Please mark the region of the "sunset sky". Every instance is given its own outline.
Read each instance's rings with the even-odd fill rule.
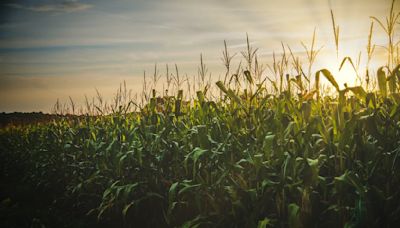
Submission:
[[[365,51],[371,15],[381,18],[387,15],[392,0],[308,0],[212,1],[208,0],[194,1],[173,0],[169,1],[88,0],[50,1],[39,0],[11,1],[3,0],[0,6],[0,112],[25,111],[38,111],[49,112],[56,100],[67,101],[69,95],[78,102],[83,99],[85,95],[94,96],[96,87],[105,97],[110,97],[124,79],[129,87],[135,91],[140,91],[144,69],[151,75],[156,62],[163,73],[166,64],[177,64],[182,72],[196,76],[201,52],[213,78],[218,78],[224,68],[220,60],[224,39],[232,53],[243,51],[247,32],[254,47],[260,48],[261,59],[268,63],[274,50],[279,53],[281,41],[300,54],[303,50],[300,42],[310,43],[314,27],[317,33],[317,46],[324,46],[320,64],[330,68],[335,67],[332,60],[336,59],[329,8],[334,10],[336,21],[340,28],[340,56],[356,56],[359,51]],[[376,25],[373,40],[376,45],[385,45],[386,39],[380,28]],[[341,83],[353,79],[338,78]],[[395,3],[398,10],[400,1]]]

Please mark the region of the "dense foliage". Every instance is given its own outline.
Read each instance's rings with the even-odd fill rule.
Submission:
[[[244,94],[239,98],[219,82],[218,85],[229,94],[216,101],[205,101],[200,91],[193,105],[181,105],[181,100],[165,100],[162,111],[154,98],[140,113],[123,114],[60,120],[47,124],[8,128],[1,131],[1,220],[4,225],[43,225],[72,226],[104,225],[161,227],[186,226],[253,227],[278,226],[304,227],[317,226],[389,226],[400,223],[400,160],[400,103],[395,95],[386,97],[373,93],[366,94],[364,98],[354,96],[339,100],[327,97],[316,99],[297,98],[286,93],[276,96],[255,92],[252,96]]]
[[[256,50],[247,45],[247,52],[242,53],[247,65],[233,73],[230,65],[232,58],[225,47],[223,59],[227,71],[225,78],[212,87],[206,80],[207,70],[201,58],[197,93],[186,101],[178,71],[173,75],[167,72],[167,88],[175,80],[175,96],[158,96],[155,90],[144,87],[142,106],[130,100],[121,105],[122,96],[117,95],[114,104],[106,108],[100,95],[98,107],[87,102],[88,115],[61,117],[48,122],[6,127],[0,130],[0,227],[7,227],[398,227],[400,220],[400,75],[399,41],[396,45],[392,36],[400,14],[393,13],[394,0],[386,28],[378,19],[373,18],[387,33],[389,40],[387,65],[378,69],[375,75],[369,73],[368,65],[374,48],[371,44],[372,28],[367,49],[368,59],[363,85],[341,89],[330,71],[323,69],[311,74],[312,65],[318,52],[314,46],[314,37],[310,50],[304,45],[309,63],[307,75],[302,69],[303,65],[290,49],[290,55],[283,54],[280,60],[275,59],[271,69],[277,80],[271,80],[263,73],[257,59]],[[327,93],[319,87],[322,76],[336,92]],[[347,62],[359,73],[350,57],[345,57],[340,67]],[[338,48],[338,27],[333,23],[336,44]],[[139,107],[136,111],[129,111],[132,106]],[[154,86],[159,78],[155,72]],[[219,95],[211,96],[212,90]],[[71,100],[72,111],[76,108]]]

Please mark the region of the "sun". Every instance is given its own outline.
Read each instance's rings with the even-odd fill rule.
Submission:
[[[362,79],[363,81],[362,71],[363,67],[361,63],[357,63],[359,61],[350,57],[337,58],[336,55],[323,56],[320,62],[316,65],[321,66],[320,70],[324,68],[330,71],[333,76],[338,84],[340,89],[345,89],[345,84],[350,87],[352,86],[356,86],[360,85]],[[329,82],[323,78],[321,82],[325,84]]]

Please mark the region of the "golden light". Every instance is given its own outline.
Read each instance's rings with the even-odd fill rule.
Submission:
[[[337,58],[336,53],[332,52],[320,56],[320,60],[317,64],[317,67],[328,69],[332,74],[339,85],[340,89],[342,89],[345,87],[344,84],[347,84],[347,86],[356,86],[360,85],[361,81],[364,80],[365,67],[366,67],[362,57],[359,59],[358,54],[351,53],[351,50],[347,50],[347,52],[344,52]],[[329,83],[325,79],[321,79],[322,83]]]
[[[349,63],[351,62],[345,62],[341,69],[339,69],[340,67],[339,63],[336,68],[334,68],[331,72],[335,77],[338,83],[341,88],[344,87],[345,82],[348,86],[355,86],[356,84],[361,82],[357,81],[357,74],[355,70],[351,64]]]

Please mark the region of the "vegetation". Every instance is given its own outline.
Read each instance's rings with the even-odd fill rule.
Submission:
[[[26,125],[34,123],[45,123],[58,118],[58,119],[62,118],[60,117],[62,116],[54,114],[50,114],[39,112],[24,113],[20,112],[6,113],[2,112],[4,113],[0,113],[0,128],[11,127],[11,126],[20,125]],[[71,118],[75,118],[77,116],[69,115]],[[63,117],[67,117],[67,115],[61,117]]]
[[[400,71],[399,41],[396,45],[394,32],[400,14],[393,11],[394,2],[386,25],[375,18],[389,36],[387,65],[378,69],[375,76],[368,69],[374,47],[371,43],[373,23],[369,37],[367,70],[359,86],[340,88],[333,75],[325,68],[312,73],[312,65],[319,51],[314,45],[315,32],[311,48],[304,45],[307,55],[307,64],[302,64],[289,47],[284,46],[281,57],[274,56],[273,65],[264,67],[258,63],[257,49],[253,49],[247,40],[247,49],[242,54],[245,63],[233,69],[226,42],[223,57],[226,73],[224,79],[211,86],[208,72],[202,57],[197,80],[194,84],[180,75],[177,66],[174,73],[170,73],[167,65],[166,83],[161,96],[156,91],[156,84],[160,78],[156,67],[152,83],[145,82],[141,100],[131,99],[125,87],[121,87],[112,103],[108,106],[99,93],[95,101],[87,101],[87,115],[76,118],[59,118],[48,123],[6,127],[0,130],[1,181],[0,192],[0,222],[3,227],[217,227],[392,227],[400,224]],[[323,76],[336,91],[329,94],[320,87]],[[336,48],[339,44],[339,27],[333,22]],[[342,66],[347,60],[354,67],[352,58],[343,58]],[[69,112],[76,112],[72,99]],[[58,102],[54,110],[60,112],[61,106]],[[168,95],[171,86],[176,94]],[[182,90],[186,82],[188,91]],[[275,76],[276,81],[265,75]],[[294,76],[287,72],[298,72]],[[189,91],[196,91],[195,96]]]

